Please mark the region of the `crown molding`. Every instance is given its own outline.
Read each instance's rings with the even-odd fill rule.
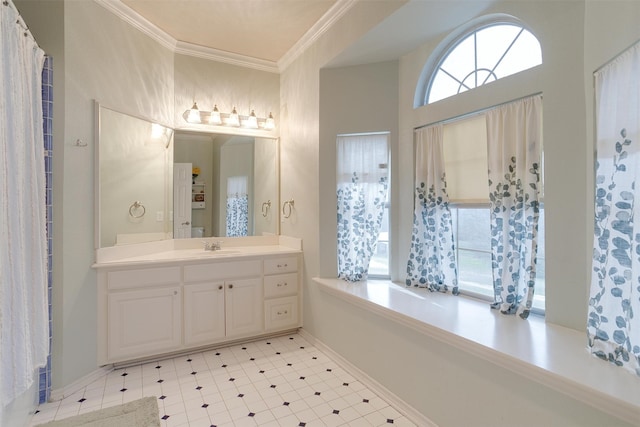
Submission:
[[[274,62],[246,56],[189,43],[177,41],[174,52],[180,54],[201,58],[243,67],[256,69],[273,73],[279,73],[278,65]]]
[[[357,0],[337,0],[334,4],[303,36],[278,62],[278,67],[281,72],[292,63],[319,38],[325,33],[349,10],[357,3]]]
[[[320,19],[314,26],[310,28],[296,44],[277,62],[270,61],[224,51],[176,40],[158,27],[127,6],[120,0],[93,0],[98,4],[175,53],[206,59],[238,66],[274,73],[279,73],[287,67],[319,38],[355,4],[357,0],[338,0]]]

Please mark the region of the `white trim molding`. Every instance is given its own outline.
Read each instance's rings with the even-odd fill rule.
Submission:
[[[303,36],[278,62],[278,67],[281,72],[292,63],[318,39],[325,33],[349,10],[356,4],[357,0],[338,0]]]
[[[325,344],[317,339],[307,331],[301,328],[298,332],[300,335],[319,350],[327,355],[344,369],[355,377],[369,389],[371,390],[392,406],[409,420],[418,426],[425,427],[437,427],[439,426],[400,398],[356,366],[348,361]]]
[[[174,51],[175,53],[229,64],[273,73],[280,73],[276,62],[246,56],[197,45],[180,41],[177,41]]]
[[[636,425],[640,416],[640,396],[638,392],[638,378],[626,371],[596,358],[587,352],[585,333],[545,322],[543,317],[532,315],[525,321],[514,316],[505,316],[494,310],[490,310],[487,303],[462,296],[431,292],[424,288],[410,288],[385,280],[373,280],[351,283],[339,279],[315,277],[314,281],[321,291],[441,342],[487,361],[566,395],[574,399],[627,422]],[[493,332],[478,328],[477,324],[491,324]],[[529,338],[531,342],[509,339],[516,335]],[[447,316],[443,312],[457,314]]]
[[[60,389],[53,389],[51,392],[49,401],[56,401],[61,400],[81,390],[100,378],[105,376],[115,369],[112,365],[108,365],[99,368],[93,371]]]
[[[278,62],[261,59],[215,49],[181,41],[175,39],[155,25],[127,6],[120,0],[93,0],[97,3],[132,26],[175,53],[206,59],[238,66],[279,74],[337,22],[356,2],[355,0],[338,0],[302,37]]]

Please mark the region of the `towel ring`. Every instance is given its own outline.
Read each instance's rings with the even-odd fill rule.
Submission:
[[[283,203],[282,212],[284,218],[289,218],[291,215],[294,205],[294,201],[295,200],[291,199]]]
[[[268,216],[271,206],[271,202],[269,199],[267,202],[263,202],[262,207],[262,216],[266,218]]]
[[[129,215],[134,218],[140,218],[144,216],[146,212],[146,208],[138,201],[136,201],[130,206],[129,211]]]

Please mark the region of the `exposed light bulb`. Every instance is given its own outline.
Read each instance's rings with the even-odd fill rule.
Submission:
[[[191,123],[201,123],[201,118],[199,110],[195,101],[192,107],[189,111],[187,121]]]
[[[258,123],[257,118],[253,109],[251,112],[247,120],[247,122],[246,126],[249,128],[257,129],[258,127]]]
[[[270,112],[268,117],[265,122],[264,128],[267,130],[273,130],[275,127],[275,121],[273,116],[271,112]]]
[[[215,106],[214,104],[214,108],[209,118],[209,123],[211,124],[218,125],[222,124],[221,116],[219,111],[216,104]]]
[[[228,120],[227,124],[231,126],[236,126],[236,127],[240,126],[240,123],[238,114],[236,108],[234,107],[228,119]]]

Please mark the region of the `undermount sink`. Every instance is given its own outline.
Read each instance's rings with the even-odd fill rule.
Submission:
[[[183,249],[173,252],[174,256],[178,258],[199,258],[218,257],[234,255],[242,253],[241,251],[236,249],[222,249],[213,251],[201,249]]]
[[[201,251],[206,255],[214,255],[212,256],[219,255],[226,255],[237,254],[241,252],[239,250],[227,249],[220,249],[213,251],[205,250]]]

